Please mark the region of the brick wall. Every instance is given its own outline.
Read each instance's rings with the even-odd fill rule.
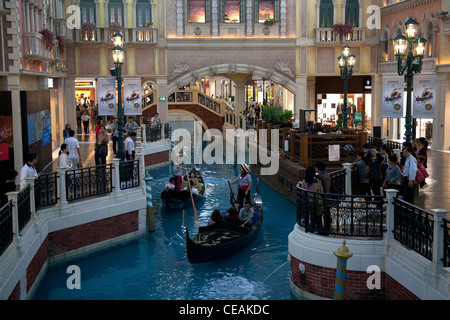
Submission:
[[[46,261],[48,256],[47,246],[48,244],[48,236],[43,242],[37,252],[28,266],[26,272],[27,288],[27,292],[30,290],[35,281],[39,274],[39,273]]]
[[[368,289],[366,284],[367,280],[370,275],[365,272],[348,270],[346,277],[344,299],[347,300],[419,300],[416,296],[388,275],[383,272],[381,274],[381,289]],[[291,279],[295,286],[302,290],[315,295],[325,298],[333,299],[334,295],[335,282],[336,272],[336,268],[327,268],[314,265],[303,262],[291,256]],[[301,262],[305,267],[305,273],[302,275],[298,267]]]
[[[165,150],[167,151],[160,151],[162,152],[146,155],[145,156],[145,167],[157,164],[166,162],[170,160],[170,155],[169,150]]]

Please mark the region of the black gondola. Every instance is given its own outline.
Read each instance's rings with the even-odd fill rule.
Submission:
[[[161,193],[161,200],[166,205],[166,209],[173,210],[181,210],[186,208],[192,206],[191,196],[189,190],[183,190],[178,192],[171,190],[164,189]],[[205,184],[203,179],[200,173],[200,171],[194,168],[189,172],[189,176],[193,171],[195,174],[199,184],[202,184],[201,190],[199,190],[199,194],[203,196],[205,192]],[[194,202],[201,198],[200,196],[193,194]],[[187,181],[185,176],[183,181]]]
[[[251,200],[254,212],[253,223],[251,229],[230,224],[224,221],[220,223],[217,222],[210,226],[199,227],[198,234],[192,239],[190,238],[187,226],[185,230],[186,247],[188,259],[191,263],[200,263],[219,259],[231,255],[235,253],[255,240],[263,221],[263,207],[258,187]]]

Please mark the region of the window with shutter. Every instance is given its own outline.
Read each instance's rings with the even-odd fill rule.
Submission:
[[[80,2],[81,20],[81,25],[85,22],[92,22],[96,23],[95,18],[95,5],[94,1],[85,0]]]
[[[123,2],[120,0],[110,0],[109,3],[109,23],[115,23],[120,24],[123,28],[123,23],[124,19],[123,14]]]
[[[319,26],[322,27],[332,27],[333,23],[333,4],[332,0],[321,0],[320,3],[320,9],[319,14],[320,14],[319,18],[320,23]]]
[[[348,24],[353,26],[354,27],[359,27],[359,5],[358,0],[348,0],[346,1],[345,14],[345,24]]]
[[[136,24],[138,28],[146,27],[149,22],[152,22],[151,7],[151,6],[148,0],[139,0],[136,4]]]

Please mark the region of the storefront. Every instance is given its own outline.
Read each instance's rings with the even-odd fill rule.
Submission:
[[[343,104],[344,98],[344,81],[339,77],[316,77],[316,117],[315,121],[327,125],[335,126],[338,119],[344,119],[344,108]],[[371,127],[371,111],[372,105],[371,76],[355,76],[348,80],[347,97],[347,125],[350,127],[370,131]]]
[[[86,100],[87,99],[91,100],[96,101],[96,83],[95,79],[76,79],[75,82],[75,92],[77,104],[83,104]]]

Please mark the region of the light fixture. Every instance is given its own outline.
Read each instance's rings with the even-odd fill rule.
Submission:
[[[415,57],[420,59],[423,58],[425,50],[425,47],[427,40],[420,36],[415,39],[413,45],[414,49],[414,55]]]
[[[123,64],[124,58],[124,52],[121,46],[115,46],[112,51],[113,55],[113,60],[116,65],[119,64]]]
[[[123,36],[120,32],[116,32],[112,37],[112,39],[114,46],[118,46],[122,47],[123,45]]]
[[[410,39],[411,39],[415,38],[419,28],[419,23],[412,17],[411,17],[405,22],[406,30],[406,36]]]
[[[395,56],[400,57],[404,55],[406,51],[407,45],[407,38],[402,34],[398,34],[394,39],[394,52]]]

